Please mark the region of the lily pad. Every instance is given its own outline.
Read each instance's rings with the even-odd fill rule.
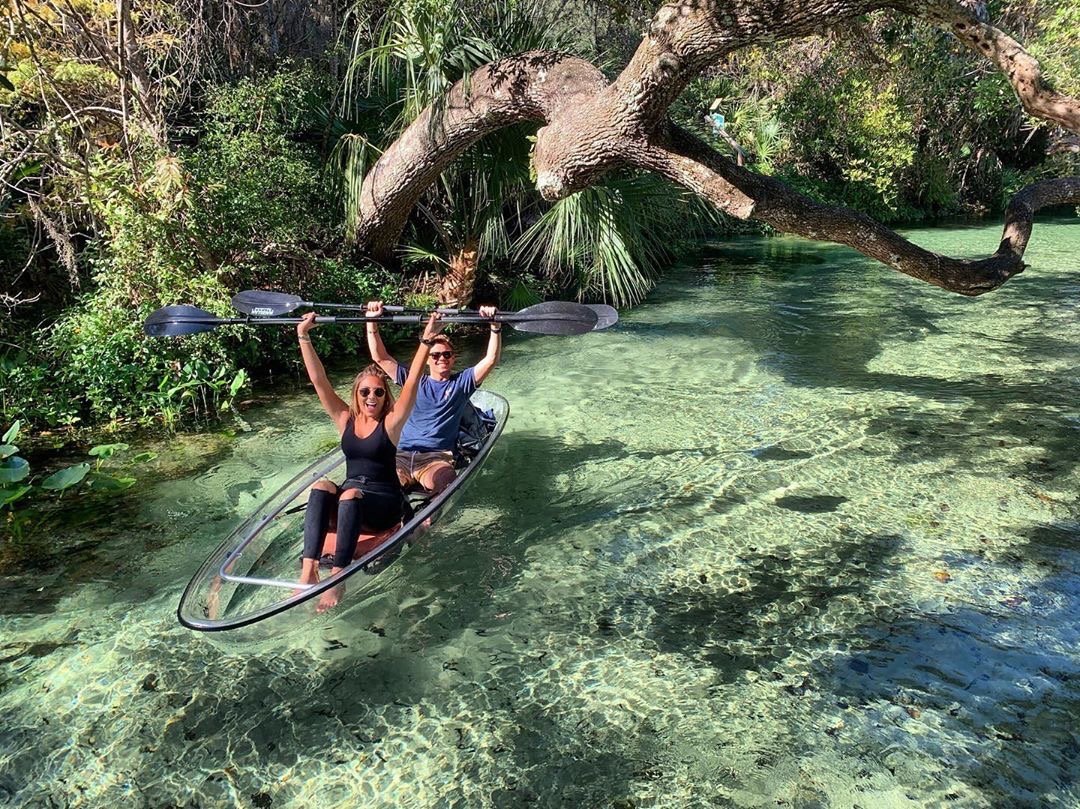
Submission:
[[[8,505],[18,500],[32,490],[33,486],[16,486],[11,488],[5,487],[0,489],[0,507]]]
[[[11,456],[0,462],[0,484],[16,483],[24,479],[29,475],[30,471],[29,463],[24,459],[18,456]]]
[[[4,434],[0,439],[0,443],[7,444],[15,440],[21,428],[21,420],[16,420]]]
[[[81,463],[58,471],[44,480],[41,485],[43,489],[58,491],[63,491],[81,482],[86,476],[90,469],[90,463]]]
[[[114,443],[112,444],[98,445],[91,448],[87,453],[91,456],[106,459],[115,455],[128,449],[129,445],[125,443]]]
[[[13,455],[20,450],[17,446],[9,444],[0,444],[0,459],[5,459]]]
[[[94,476],[89,483],[95,491],[99,490],[104,491],[121,491],[129,488],[136,483],[136,478],[130,477],[124,477],[120,478],[107,475],[99,475]]]

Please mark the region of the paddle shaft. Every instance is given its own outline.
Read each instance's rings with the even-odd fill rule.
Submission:
[[[277,292],[257,290],[245,290],[232,297],[232,305],[245,315],[263,318],[277,318],[290,315],[299,308],[364,311],[367,305],[361,304],[321,302],[306,301],[297,296]],[[597,317],[592,330],[603,330],[618,321],[618,314],[613,308],[605,305],[586,305],[563,302],[550,302],[554,306],[564,308],[562,312],[544,312],[548,314],[573,315],[575,313],[566,311],[565,307],[591,308]],[[381,311],[391,314],[427,314],[432,310],[413,306],[384,305]],[[444,306],[433,309],[443,316],[477,316],[481,313],[477,309],[448,307]],[[499,315],[509,315],[525,313],[536,314],[536,306],[530,306],[518,313],[498,310]],[[540,304],[540,308],[548,308],[548,304]]]
[[[443,314],[460,314],[467,315],[478,314],[478,310],[465,308],[441,307],[434,308],[410,307],[398,305],[383,305],[383,311],[391,313],[424,313],[429,314],[433,311]],[[348,304],[301,301],[288,304],[289,311],[298,308],[307,307],[311,308],[362,311],[366,309],[366,304]],[[256,315],[257,306],[252,308],[251,314]],[[500,314],[514,314],[511,312],[500,312]]]
[[[496,322],[510,324],[543,320],[577,322],[581,320],[580,316],[558,313],[552,313],[539,316],[509,312],[496,314],[494,318],[486,318],[478,315],[458,314],[450,314],[442,318],[442,322],[449,323],[478,324]],[[169,320],[178,323],[205,323],[211,326],[236,325],[293,325],[301,323],[304,318],[268,317],[252,317],[238,318],[200,317],[177,315]],[[376,317],[351,317],[317,316],[314,320],[314,324],[328,324],[384,322],[403,324],[420,324],[426,322],[429,314],[410,314],[386,315]]]

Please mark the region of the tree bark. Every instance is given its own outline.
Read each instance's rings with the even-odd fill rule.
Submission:
[[[382,155],[366,176],[361,190],[361,219],[356,238],[381,262],[390,259],[406,220],[423,192],[451,163],[482,136],[503,127],[529,120],[542,121],[573,104],[575,99],[591,97],[606,84],[599,70],[586,61],[548,52],[531,52],[486,65],[473,73],[468,82],[457,82],[438,106],[428,107]]]
[[[453,160],[489,131],[525,120],[540,121],[534,154],[537,189],[546,200],[561,199],[591,184],[613,169],[627,167],[656,172],[700,195],[729,216],[762,221],[783,232],[844,244],[907,275],[961,294],[976,295],[996,288],[1025,268],[1022,260],[1036,210],[1051,205],[1080,202],[1080,177],[1043,181],[1018,192],[1008,207],[1002,241],[995,254],[980,260],[954,259],[926,251],[861,213],[813,201],[774,179],[740,167],[667,119],[667,109],[691,79],[731,51],[760,43],[815,34],[869,12],[887,8],[929,21],[949,31],[976,53],[990,59],[1007,76],[1026,112],[1080,134],[1080,103],[1049,88],[1036,61],[1015,40],[983,20],[983,10],[955,0],[778,0],[683,0],[660,8],[626,68],[610,84],[593,64],[566,55],[536,51],[505,59],[478,69],[468,81],[456,84],[441,103],[428,108],[379,159],[363,182],[359,239],[378,260],[388,259],[419,196]]]

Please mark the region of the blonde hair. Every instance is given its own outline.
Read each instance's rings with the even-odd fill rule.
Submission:
[[[356,377],[353,384],[349,405],[350,418],[355,419],[360,411],[358,392],[361,380],[366,377],[375,377],[379,379],[385,391],[383,407],[378,420],[383,419],[394,403],[394,398],[389,386],[389,378],[378,364],[372,363],[363,369]]]

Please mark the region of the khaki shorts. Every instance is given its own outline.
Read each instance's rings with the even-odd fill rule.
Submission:
[[[409,451],[399,451],[396,457],[396,466],[398,477],[404,487],[416,483],[425,485],[424,477],[426,473],[433,470],[440,465],[449,465],[452,469],[454,460],[452,451],[413,452]]]

